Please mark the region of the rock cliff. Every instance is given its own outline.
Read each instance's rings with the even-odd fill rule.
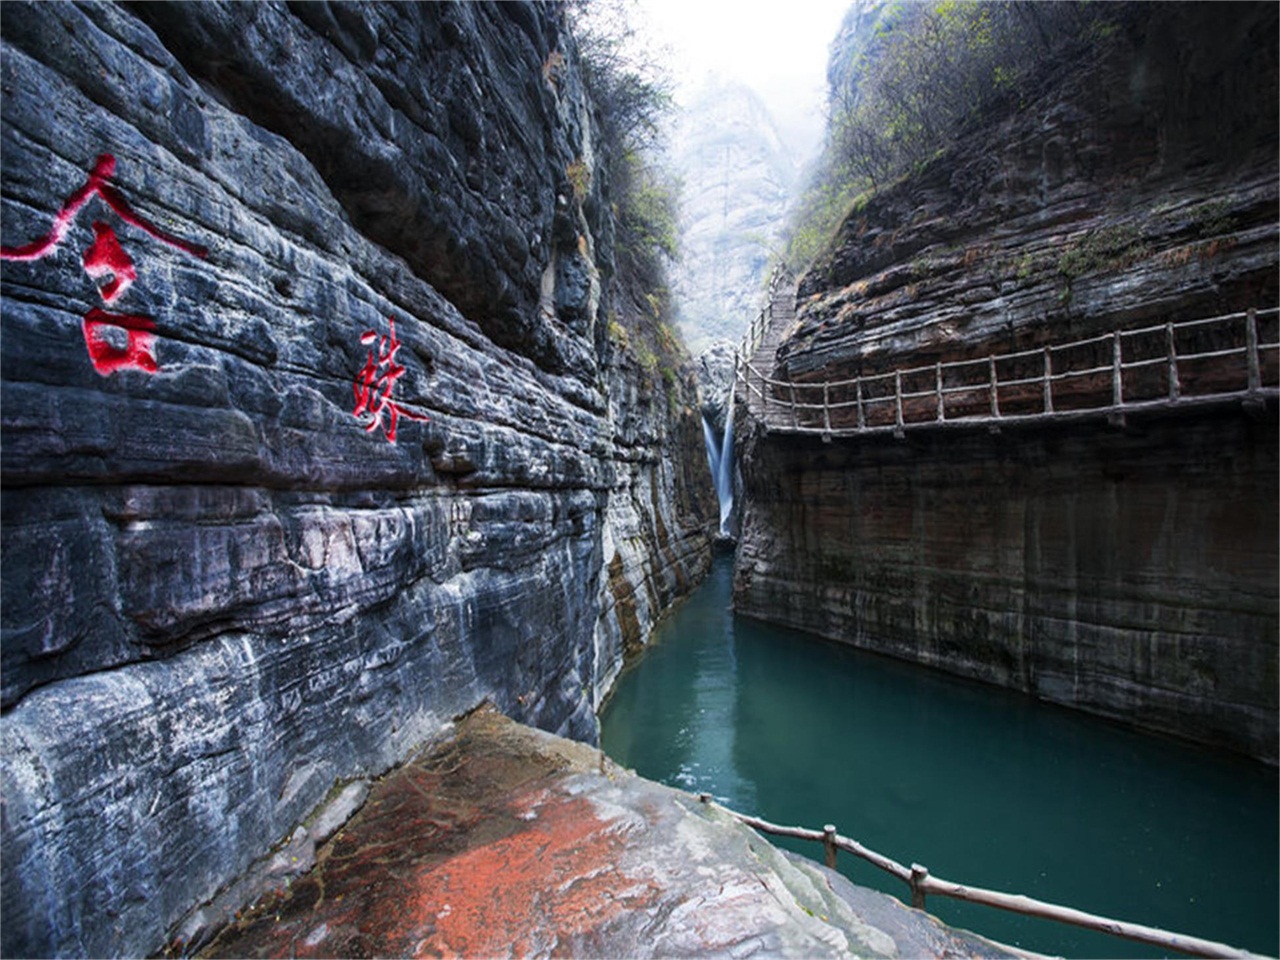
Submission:
[[[680,301],[680,329],[692,352],[700,354],[718,339],[739,341],[749,320],[756,313],[790,191],[796,175],[796,159],[781,138],[765,105],[750,88],[726,81],[709,80],[691,96],[673,136],[672,162],[682,181],[681,219],[682,257],[674,278]]]
[[[1277,723],[1277,435],[1275,406],[1131,419],[1126,428],[1042,426],[977,433],[821,441],[746,431],[744,456],[745,510],[734,597],[737,609],[1121,719],[1276,760]],[[1277,25],[1274,5],[1116,5],[1113,23],[1040,72],[918,171],[860,200],[828,250],[799,280],[799,316],[779,349],[775,377],[813,383],[1038,348],[1111,331],[1275,306],[1280,293],[1277,263]]]
[[[631,644],[708,563],[715,504],[705,472],[692,374],[636,362],[605,321],[638,324],[614,270],[608,185],[572,40],[556,7],[542,4],[111,3],[6,3],[0,53],[3,234],[0,377],[3,502],[3,952],[8,955],[141,955],[157,949],[178,922],[282,840],[338,781],[380,773],[456,714],[488,698],[514,718],[592,741],[595,707]]]
[[[1276,265],[1277,144],[1275,10],[1266,4],[1232,4],[1221,17],[1202,6],[1119,5],[1114,33],[1074,49],[1072,62],[1049,62],[993,114],[979,118],[921,171],[859,200],[828,249],[799,280],[798,323],[779,350],[780,370],[787,379],[823,381],[930,362],[979,357],[1087,337],[1097,332],[1274,305],[1279,295]]]

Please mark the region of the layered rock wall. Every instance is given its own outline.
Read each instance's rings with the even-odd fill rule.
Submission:
[[[746,505],[735,582],[736,609],[1141,725],[1277,759],[1277,419],[1273,403],[1136,418],[1118,430],[1101,417],[1085,428],[1051,423],[1000,432],[908,430],[905,439],[838,439],[831,444],[743,430]],[[799,317],[778,350],[777,378],[816,383],[1029,350],[1113,331],[1274,307],[1279,299],[1276,7],[1262,3],[1229,6],[1122,4],[1110,8],[1114,20],[1020,86],[1003,110],[978,118],[922,170],[864,198],[844,222],[830,249],[799,281]],[[1236,390],[1247,385],[1242,361],[1229,369]],[[1277,338],[1273,318],[1260,325],[1263,341]],[[1262,361],[1273,383],[1276,358],[1273,350]],[[1201,341],[1197,350],[1242,346]]]
[[[743,454],[747,502],[736,570],[734,610],[1140,726],[1276,761],[1278,696],[1276,579],[1279,473],[1275,414],[1258,423],[1232,409],[1188,419],[1150,419],[1101,434],[1093,427],[952,434],[922,431],[855,442],[751,436]]]
[[[834,380],[907,366],[1013,352],[1107,332],[1275,305],[1280,296],[1277,268],[1277,94],[1276,11],[1270,4],[1233,4],[1227,17],[1201,5],[1117,4],[1109,35],[1082,39],[1069,62],[1049,62],[994,113],[975,120],[921,171],[861,198],[826,251],[800,279],[797,324],[779,350],[780,375],[800,382]]]
[[[487,699],[515,718],[582,739],[595,738],[594,708],[621,656],[622,637],[642,641],[655,615],[706,567],[714,500],[706,475],[683,468],[703,461],[692,379],[682,374],[658,382],[609,339],[602,318],[615,297],[608,187],[572,42],[556,9],[538,4],[12,4],[6,5],[0,55],[3,225],[0,476],[3,481],[3,952],[9,955],[142,955],[159,949],[167,931],[279,841],[341,780],[379,774],[454,715]],[[568,175],[576,163],[598,173],[581,196]],[[646,600],[625,610],[613,599],[627,591]]]

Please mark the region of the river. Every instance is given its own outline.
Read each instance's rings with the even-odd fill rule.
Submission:
[[[615,761],[649,778],[695,792],[706,791],[728,806],[778,823],[820,829],[825,824],[904,864],[921,863],[940,878],[1032,897],[1276,955],[1280,944],[1280,870],[1277,865],[1280,813],[1277,771],[1261,764],[1134,731],[1076,712],[731,614],[732,558],[720,555],[707,579],[658,630],[652,644],[621,676],[601,716],[603,748]],[[1152,957],[1161,951],[1116,938],[932,896],[927,909],[945,921],[1008,944],[1067,957]],[[907,899],[906,885],[843,852],[838,867],[853,881]],[[773,842],[821,860],[821,845],[775,838]]]

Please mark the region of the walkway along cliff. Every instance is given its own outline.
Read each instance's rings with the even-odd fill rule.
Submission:
[[[624,645],[644,642],[654,618],[706,569],[716,517],[691,376],[640,362],[616,331],[645,334],[615,268],[609,184],[574,45],[554,4],[144,4],[7,2],[0,51],[3,152],[2,365],[3,593],[3,952],[6,956],[149,955],[205,902],[291,833],[336,784],[380,774],[457,714],[488,700],[514,719],[592,742],[595,708],[621,664]]]
[[[740,366],[737,399],[745,501],[735,575],[736,610],[1120,720],[1276,761],[1278,673],[1278,326],[1276,9],[1267,5],[1238,5],[1223,19],[1197,5],[1138,5],[1128,8],[1122,30],[1080,62],[1044,77],[1008,115],[990,115],[917,174],[882,189],[846,218],[832,247],[798,280],[794,322],[790,290],[779,291],[770,323],[753,331],[751,366]]]

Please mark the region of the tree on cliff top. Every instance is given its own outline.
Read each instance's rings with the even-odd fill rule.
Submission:
[[[644,41],[632,24],[626,0],[577,0],[568,4],[569,19],[582,60],[586,84],[595,108],[600,159],[612,196],[619,281],[632,301],[642,308],[640,313],[655,321],[653,343],[643,351],[648,356],[672,351],[674,342],[662,321],[672,310],[668,265],[680,255],[677,230],[679,183],[662,162],[664,121],[673,107],[672,82],[656,51]]]

